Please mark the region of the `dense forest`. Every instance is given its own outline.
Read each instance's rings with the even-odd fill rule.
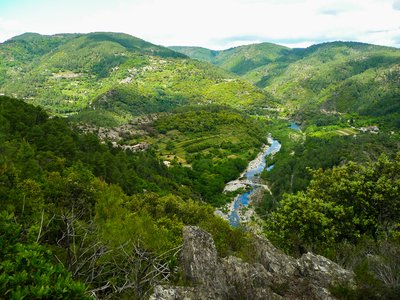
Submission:
[[[233,253],[246,257],[249,251],[246,247],[247,234],[239,229],[233,229],[221,219],[214,216],[212,207],[199,201],[202,190],[195,190],[199,185],[179,165],[169,169],[150,151],[135,153],[114,148],[109,144],[102,144],[95,135],[75,133],[65,119],[51,118],[41,109],[7,97],[0,97],[1,143],[0,195],[2,200],[1,223],[1,233],[0,294],[10,298],[83,298],[90,295],[103,296],[112,294],[118,297],[126,296],[140,298],[146,295],[154,283],[166,280],[181,280],[176,272],[177,256],[181,240],[181,229],[184,224],[198,225],[213,233],[219,250],[222,255]]]
[[[311,181],[306,190],[291,194],[285,194],[279,204],[266,218],[266,233],[270,240],[294,255],[298,255],[307,251],[322,254],[329,257],[355,272],[358,289],[354,289],[350,284],[332,287],[333,294],[343,299],[396,299],[400,294],[398,282],[400,274],[400,265],[398,259],[400,252],[399,236],[400,202],[399,194],[400,182],[399,178],[400,156],[400,151],[393,160],[382,154],[376,162],[364,165],[351,162],[339,167],[324,171],[320,169],[313,172]]]

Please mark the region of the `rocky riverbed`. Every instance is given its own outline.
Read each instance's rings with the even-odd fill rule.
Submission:
[[[216,210],[215,214],[229,221],[231,225],[236,227],[245,223],[248,225],[251,223],[258,224],[258,218],[252,205],[257,199],[261,199],[262,195],[265,191],[270,192],[269,187],[261,182],[258,176],[267,166],[266,163],[266,158],[268,155],[272,155],[279,151],[281,147],[280,143],[271,137],[268,138],[269,145],[265,145],[255,159],[251,161],[245,171],[241,174],[239,178],[227,183],[223,192],[234,192],[240,189],[246,191],[239,194],[229,203],[223,207]]]

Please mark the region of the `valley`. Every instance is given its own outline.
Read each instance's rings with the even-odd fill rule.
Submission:
[[[259,180],[259,176],[264,170],[269,171],[273,170],[274,165],[266,166],[266,160],[268,156],[272,156],[280,151],[281,145],[279,142],[271,137],[269,137],[268,140],[269,145],[263,147],[261,151],[254,160],[250,161],[245,171],[241,173],[239,178],[233,181],[227,183],[224,189],[225,193],[241,191],[245,191],[244,193],[240,193],[234,197],[233,201],[230,202],[220,209],[216,209],[216,214],[229,221],[230,224],[234,227],[243,226],[256,232],[260,230],[260,225],[257,225],[257,221],[253,226],[253,220],[258,218],[254,209],[255,201],[254,197],[257,194],[271,193],[269,186]]]
[[[327,295],[340,299],[379,299],[383,295],[395,300],[399,293],[400,180],[400,49],[353,42],[334,42],[293,49],[269,43],[254,44],[217,51],[196,47],[162,47],[123,33],[96,32],[87,34],[59,34],[48,36],[28,32],[0,44],[0,299],[5,292],[15,298],[149,299],[157,286],[194,286],[192,279],[185,277],[182,262],[183,231],[196,227],[209,233],[218,258],[230,260],[233,256],[244,264],[256,265],[255,254],[269,242],[299,260],[310,252],[324,256],[350,271],[353,282],[332,281],[323,288]],[[309,277],[295,277],[298,286],[289,288],[278,282],[267,292],[291,300],[302,296],[302,285]]]

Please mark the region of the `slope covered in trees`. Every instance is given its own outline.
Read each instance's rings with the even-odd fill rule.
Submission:
[[[198,192],[188,169],[178,165],[168,168],[159,161],[153,151],[134,153],[115,148],[108,144],[103,144],[93,135],[77,134],[64,119],[50,118],[42,109],[8,97],[0,97],[0,198],[1,204],[0,221],[1,231],[0,294],[10,298],[71,297],[83,298],[92,294],[103,297],[113,295],[117,297],[128,296],[140,299],[147,295],[154,283],[179,280],[179,275],[176,271],[177,255],[181,241],[181,227],[187,224],[198,225],[213,233],[221,255],[237,252],[246,258],[246,244],[247,235],[240,230],[233,229],[224,221],[214,216],[212,207],[198,201]]]
[[[268,83],[267,90],[272,91],[274,95],[288,104],[294,105],[296,109],[322,109],[326,111],[336,111],[340,113],[356,113],[371,116],[379,116],[399,113],[399,108],[396,100],[400,92],[398,82],[399,74],[400,50],[392,48],[356,43],[335,42],[313,46],[304,50],[301,59],[288,66],[282,74],[271,79]]]
[[[262,173],[262,177],[269,182],[273,197],[266,195],[267,200],[265,205],[271,205],[275,202],[279,202],[284,193],[295,193],[306,189],[312,177],[310,169],[317,169],[321,168],[325,170],[337,166],[345,164],[351,161],[359,163],[374,162],[383,153],[393,158],[400,149],[398,132],[382,128],[379,133],[364,132],[350,127],[345,120],[339,125],[304,126],[302,131],[295,131],[289,128],[286,122],[280,125],[270,126],[274,137],[282,142],[282,150],[273,157],[269,159],[268,164],[274,164],[275,166],[271,171]]]
[[[192,57],[205,60],[220,66],[239,75],[270,93],[283,104],[284,109],[296,114],[298,119],[307,120],[316,115],[325,117],[337,113],[359,114],[365,116],[383,118],[387,121],[392,122],[392,126],[398,126],[397,120],[400,112],[398,99],[400,94],[399,86],[400,70],[400,49],[352,42],[333,42],[315,45],[304,49],[289,49],[267,44],[243,46],[214,53],[211,57],[205,58],[192,48],[173,48]],[[221,56],[225,58],[223,64],[216,59]],[[201,49],[202,53],[206,50]]]
[[[266,106],[271,98],[267,94],[248,83],[222,70],[201,62],[192,60],[179,53],[163,47],[154,45],[123,33],[98,33],[86,34],[43,36],[35,34],[26,34],[10,40],[0,45],[0,93],[24,99],[29,102],[44,107],[53,112],[65,115],[82,113],[77,119],[115,125],[125,122],[133,115],[140,115],[162,111],[168,111],[178,106],[189,104],[223,104],[235,107],[250,108]]]
[[[192,58],[208,62],[248,79],[251,77],[246,75],[257,68],[258,68],[276,61],[286,56],[290,53],[290,49],[286,47],[270,43],[263,43],[259,44],[255,44],[231,48],[226,50],[216,51],[198,47],[181,47],[177,46],[169,48],[171,49],[184,54]]]
[[[363,165],[351,162],[345,165],[324,171],[320,169],[313,172],[313,179],[305,191],[292,194],[286,194],[273,212],[268,215],[267,220],[266,232],[269,238],[281,247],[294,254],[310,251],[329,256],[355,271],[358,288],[351,286],[338,286],[332,289],[336,295],[344,299],[396,299],[400,296],[399,275],[400,265],[398,259],[400,251],[399,237],[400,201],[399,195],[400,183],[400,151],[393,160],[382,154],[376,162]]]

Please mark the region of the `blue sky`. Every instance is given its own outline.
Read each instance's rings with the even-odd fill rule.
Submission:
[[[303,47],[322,42],[340,40],[350,40],[390,46],[400,47],[400,0],[227,0],[70,0],[0,0],[0,43],[23,32],[37,32],[43,34],[78,32],[109,31],[124,32],[155,43],[167,46],[174,45],[190,45],[207,47],[213,49],[223,49],[243,44],[263,42],[271,42],[293,47]]]

